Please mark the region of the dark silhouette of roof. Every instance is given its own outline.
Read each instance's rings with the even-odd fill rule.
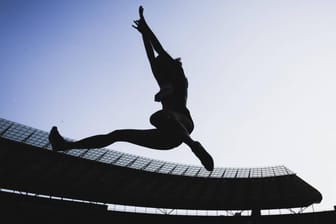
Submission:
[[[108,211],[106,206],[79,202],[60,200],[30,196],[23,194],[8,193],[0,192],[0,196],[1,216],[3,220],[9,220],[10,223],[74,223],[151,223],[170,224],[174,223],[193,224],[205,224],[203,223],[220,224],[226,223],[235,224],[299,224],[297,223],[312,224],[320,223],[327,224],[333,224],[336,220],[336,210],[330,211],[307,213],[272,215],[264,215],[257,217],[242,215],[244,216],[229,216],[183,215],[150,214],[130,212],[114,211]]]
[[[199,167],[163,162],[104,149],[100,149],[88,151],[72,150],[66,153],[59,153],[48,150],[49,146],[46,132],[38,130],[0,118],[0,187],[15,190],[68,198],[109,203],[149,207],[216,210],[241,210],[283,208],[304,207],[321,201],[322,197],[319,192],[288,169],[283,166],[264,168],[236,169],[230,168],[217,168],[212,172],[206,171]],[[177,173],[178,169],[184,169],[184,172]],[[140,165],[142,160],[144,165]]]

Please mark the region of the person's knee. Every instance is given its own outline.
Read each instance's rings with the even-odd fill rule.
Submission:
[[[150,123],[156,127],[158,128],[164,126],[169,123],[170,120],[174,118],[173,117],[170,113],[163,111],[159,111],[155,113],[150,117]]]
[[[154,126],[157,127],[157,125],[159,122],[158,116],[156,114],[152,114],[154,115],[151,115],[150,119],[150,123]]]

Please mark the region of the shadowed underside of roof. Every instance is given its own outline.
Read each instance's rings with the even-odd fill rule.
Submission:
[[[9,189],[69,198],[109,203],[150,207],[217,210],[245,210],[253,208],[265,209],[278,208],[304,207],[321,201],[322,197],[318,191],[305,182],[284,166],[280,166],[260,168],[215,168],[213,172],[208,172],[204,168],[155,160],[106,149],[80,150],[70,150],[64,153],[51,152],[47,132],[36,129],[4,119],[0,118],[0,187]]]
[[[89,203],[82,203],[70,201],[60,200],[30,196],[23,194],[17,194],[0,192],[0,207],[2,204],[1,217],[4,220],[10,220],[10,223],[45,223],[45,222],[58,224],[63,223],[77,223],[151,223],[170,224],[174,223],[193,224],[205,224],[203,223],[220,224],[226,223],[235,224],[250,224],[254,223],[263,224],[314,224],[319,223],[328,224],[332,224],[336,223],[336,211],[329,211],[309,213],[253,216],[221,215],[217,216],[197,215],[190,214],[186,215],[149,214],[120,211],[107,211],[106,206]]]

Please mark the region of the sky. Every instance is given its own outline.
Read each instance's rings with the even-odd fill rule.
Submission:
[[[160,109],[160,104],[154,102],[154,96],[158,89],[146,57],[140,34],[131,26],[133,21],[138,18],[138,6],[143,5],[146,19],[166,50],[174,57],[181,57],[184,70],[189,81],[188,105],[195,123],[195,129],[191,136],[203,144],[215,160],[215,167],[258,167],[284,165],[321,192],[323,196],[322,203],[315,208],[330,210],[336,203],[335,155],[336,145],[336,66],[335,62],[336,56],[336,2],[331,0],[293,0],[275,1],[262,0],[208,1],[194,0],[174,1],[72,0],[68,1],[18,0],[0,0],[0,117],[46,131],[56,124],[63,136],[76,139],[126,128],[144,129],[152,128],[149,122],[150,115]],[[157,151],[125,143],[115,143],[107,148],[119,151],[172,162],[195,165],[202,165],[185,144],[171,151]]]

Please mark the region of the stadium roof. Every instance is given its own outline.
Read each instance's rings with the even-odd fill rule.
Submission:
[[[201,167],[167,162],[145,158],[108,149],[78,150],[71,150],[61,153],[52,152],[48,140],[48,133],[20,124],[0,118],[0,187],[10,189],[42,194],[109,203],[149,207],[218,210],[246,210],[254,208],[262,209],[304,207],[321,201],[322,197],[320,193],[284,166],[279,166],[259,168],[216,168],[211,173]]]

